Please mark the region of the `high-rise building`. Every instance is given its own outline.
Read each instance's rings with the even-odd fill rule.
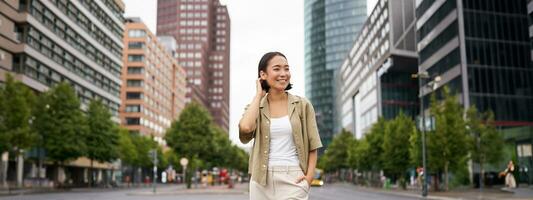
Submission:
[[[339,88],[342,92],[337,97],[340,107],[338,111],[341,127],[354,133],[357,138],[361,138],[380,117],[391,119],[395,117],[401,112],[414,118],[418,113],[418,86],[417,81],[411,78],[411,74],[417,73],[417,53],[415,47],[415,33],[414,0],[379,0],[368,18],[342,66],[338,78],[340,82]]]
[[[193,100],[205,106],[210,111],[213,116],[215,123],[227,132],[229,129],[229,90],[230,68],[229,64],[230,54],[230,20],[227,7],[220,4],[219,0],[158,0],[157,34],[174,36],[178,44],[176,50],[177,60],[184,68],[187,74],[187,88],[186,101],[189,102]]]
[[[427,71],[431,77],[442,76],[437,90],[419,89],[428,103],[431,92],[440,93],[443,85],[447,86],[460,97],[461,102],[465,108],[475,105],[480,111],[493,111],[495,115],[495,124],[508,142],[514,144],[508,152],[517,152],[518,165],[523,169],[532,169],[533,120],[533,68],[531,54],[531,43],[528,19],[528,2],[524,0],[503,1],[495,0],[476,1],[472,0],[451,0],[445,1],[423,0],[416,0],[416,15],[418,20],[416,24],[419,59],[419,71]],[[520,170],[520,177],[533,177],[532,170]],[[533,179],[517,181],[525,181],[532,183]],[[510,159],[513,156],[509,154],[504,156]]]
[[[0,80],[4,80],[4,72],[14,72],[15,78],[37,91],[44,91],[56,83],[64,81],[72,85],[81,101],[83,106],[87,106],[89,101],[94,98],[100,99],[110,110],[118,123],[118,110],[121,103],[120,96],[122,56],[123,15],[124,7],[122,0],[82,1],[67,1],[63,0],[45,1],[37,1],[21,0],[19,1],[0,1]]]
[[[317,115],[317,121],[321,139],[325,146],[329,144],[334,134],[339,131],[335,117],[334,111],[336,106],[335,101],[336,91],[338,91],[334,77],[348,53],[366,18],[366,0],[304,0],[304,7],[305,39],[305,75],[306,95],[313,105]]]
[[[164,44],[155,36],[139,18],[127,18],[126,22],[124,36],[124,46],[125,46],[123,59],[124,65],[122,69],[122,79],[123,83],[121,91],[122,104],[120,110],[120,115],[123,126],[132,132],[138,133],[142,135],[151,136],[161,145],[165,145],[164,138],[165,131],[178,116],[185,104],[185,91],[186,89],[185,72],[174,57],[175,53],[173,53],[169,47],[176,46],[176,42],[173,37],[162,37]]]

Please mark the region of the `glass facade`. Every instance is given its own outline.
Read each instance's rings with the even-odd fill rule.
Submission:
[[[334,78],[336,71],[340,66],[351,48],[360,28],[366,19],[366,0],[349,1],[345,0],[304,0],[305,41],[305,73],[306,95],[312,103],[317,114],[317,122],[323,144],[326,146],[330,143],[334,134],[335,126],[335,83]]]
[[[489,111],[495,112],[495,124],[507,142],[504,152],[505,159],[517,158],[520,167],[517,181],[533,183],[533,173],[523,169],[531,169],[533,162],[531,148],[533,141],[533,113],[528,111],[533,110],[533,86],[532,37],[529,29],[533,22],[531,15],[532,10],[528,12],[528,7],[533,7],[532,0],[515,0],[511,1],[489,0],[452,0],[446,1],[424,0],[418,5],[416,13],[419,19],[426,19],[417,28],[418,44],[424,48],[419,49],[420,57],[420,62],[432,77],[440,75],[443,81],[440,85],[445,85],[451,88],[452,92],[461,95],[462,102],[470,106],[476,106],[480,112]],[[425,95],[425,108],[429,106],[430,95]],[[438,88],[434,93],[440,98],[442,87]],[[456,44],[451,43],[456,37],[460,41]],[[460,26],[459,20],[463,20],[464,25]],[[446,29],[441,32],[436,30]]]
[[[495,114],[496,121],[504,122],[533,122],[533,112],[522,112],[526,110],[533,110],[533,67],[531,63],[531,50],[528,28],[527,2],[523,0],[509,1],[498,1],[494,0],[486,1],[464,0],[465,37],[468,71],[468,82],[470,103],[482,111],[492,110]]]

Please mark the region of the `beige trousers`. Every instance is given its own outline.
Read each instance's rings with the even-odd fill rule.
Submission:
[[[299,177],[304,176],[302,169],[298,166],[273,166],[269,167],[267,175],[267,184],[264,186],[254,181],[250,181],[250,200],[308,200],[310,186],[306,180],[301,181],[300,183],[296,183]]]

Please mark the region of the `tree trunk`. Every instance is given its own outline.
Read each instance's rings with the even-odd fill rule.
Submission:
[[[484,174],[483,161],[480,161],[480,180],[479,185],[481,190],[483,188],[484,180]]]
[[[444,167],[445,173],[445,191],[448,191],[449,187],[449,183],[448,170],[449,164],[450,163],[446,162]]]
[[[93,185],[93,161],[94,160],[90,159],[90,163],[89,174],[89,187],[91,188]]]
[[[23,175],[24,161],[23,154],[22,150],[18,149],[16,152],[17,162],[17,173],[16,171],[17,176],[16,183],[17,183],[17,187],[20,188],[23,186]]]
[[[434,190],[436,191],[440,191],[439,184],[439,183],[441,172],[439,171],[435,174],[434,179],[434,184],[433,182]],[[426,173],[425,171],[424,173]]]

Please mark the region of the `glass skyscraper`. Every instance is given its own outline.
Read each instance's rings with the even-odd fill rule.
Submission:
[[[314,106],[317,116],[317,121],[322,141],[326,146],[330,143],[334,133],[338,131],[335,124],[336,121],[334,112],[335,108],[335,87],[336,83],[334,78],[344,59],[348,54],[358,33],[366,18],[366,0],[305,0],[304,14],[305,26],[305,73],[306,95],[310,100]]]
[[[446,1],[424,0],[417,0],[416,6],[417,24],[417,41],[419,57],[419,70],[428,72],[431,77],[441,76],[442,80],[439,85],[447,85],[454,92],[460,95],[460,100],[466,108],[474,105],[481,111],[493,111],[495,115],[495,123],[508,143],[505,158],[509,160],[516,156],[519,162],[520,169],[519,182],[533,182],[533,173],[522,170],[533,167],[532,153],[533,117],[533,67],[531,60],[531,49],[528,19],[528,2],[524,0],[503,1],[497,0],[478,1],[474,0],[450,0]],[[420,89],[421,93],[428,103],[431,91]],[[436,90],[438,95],[442,87]]]

